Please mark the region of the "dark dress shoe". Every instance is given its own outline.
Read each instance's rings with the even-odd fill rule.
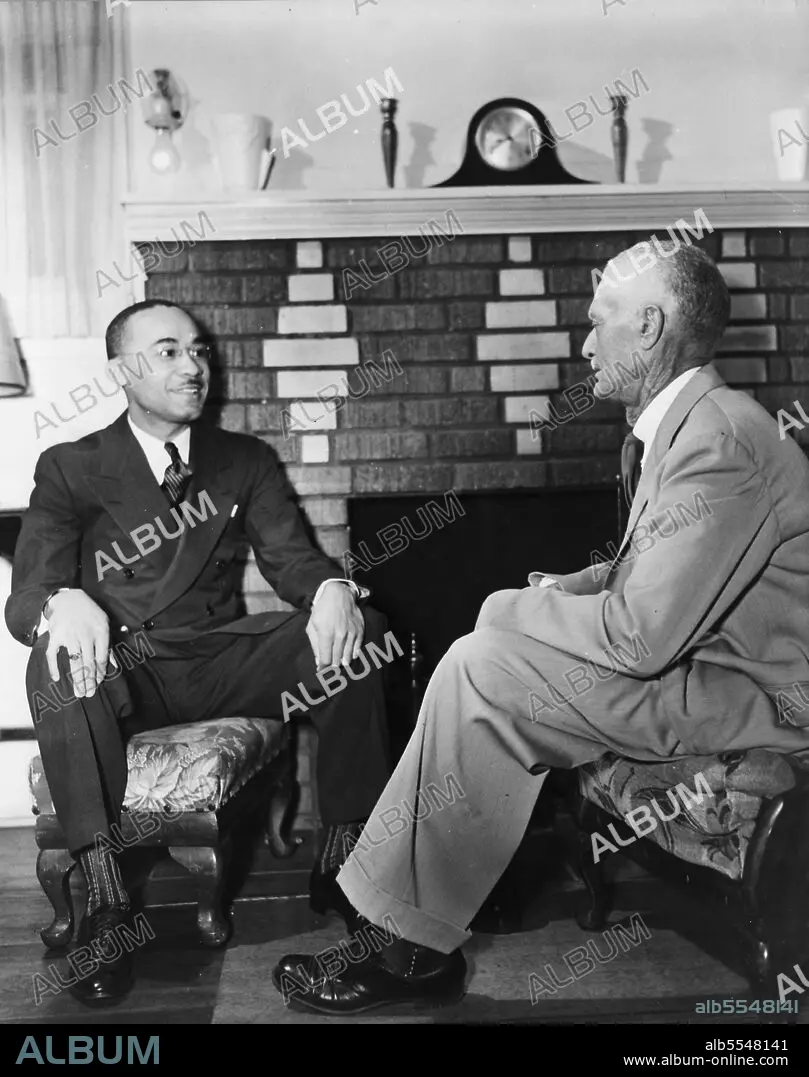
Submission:
[[[339,869],[324,873],[316,865],[310,876],[310,909],[320,915],[326,915],[330,910],[336,912],[345,922],[350,935],[356,934],[360,929],[367,922],[351,904],[337,883],[336,879]]]
[[[121,932],[122,927],[132,928],[132,916],[128,910],[103,907],[94,913],[84,915],[78,931],[74,972],[79,978],[77,983],[69,987],[69,994],[84,1005],[95,1006],[112,1005],[126,996],[134,982],[132,953],[127,950]],[[83,948],[87,951],[79,962],[78,951]],[[87,967],[87,973],[82,975],[82,967]]]
[[[282,959],[273,971],[273,983],[292,1008],[329,1015],[352,1015],[392,1005],[429,1006],[449,1005],[463,998],[467,966],[461,950],[457,950],[449,955],[440,955],[440,960],[431,962],[429,967],[415,975],[401,975],[394,972],[375,954],[331,976],[316,956],[291,954]]]

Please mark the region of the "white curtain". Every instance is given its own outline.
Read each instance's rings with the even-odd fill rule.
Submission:
[[[127,9],[118,5],[108,17],[104,0],[4,0],[0,5],[0,293],[5,297],[16,337],[100,337],[111,317],[130,301],[127,284],[103,289],[99,297],[98,269],[116,278],[113,261],[128,275],[120,203],[126,187],[126,112],[140,101],[125,102],[113,113],[115,99],[122,100],[119,79],[134,80],[124,68]],[[104,116],[97,101],[111,114]]]

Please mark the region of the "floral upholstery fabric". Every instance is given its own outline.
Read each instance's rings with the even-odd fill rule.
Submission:
[[[747,849],[763,801],[791,788],[795,783],[794,771],[782,756],[764,749],[698,757],[688,757],[661,764],[642,763],[611,754],[579,768],[579,787],[583,796],[618,819],[642,805],[648,806],[657,827],[643,835],[683,861],[712,868],[736,880],[741,879]],[[700,773],[713,794],[709,797],[702,782],[696,786],[696,778]],[[611,835],[607,833],[600,836],[616,845]],[[660,814],[667,818],[675,814],[669,821],[661,821]],[[642,832],[648,829],[648,823],[640,826]]]
[[[281,720],[233,717],[167,727],[132,736],[127,748],[129,774],[124,803],[124,811],[202,811],[218,809],[288,745],[288,731]],[[32,759],[29,772],[29,785],[36,807],[41,814],[50,814],[54,811],[41,760],[38,755]]]

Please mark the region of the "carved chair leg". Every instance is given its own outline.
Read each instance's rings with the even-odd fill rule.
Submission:
[[[74,913],[72,896],[70,890],[70,875],[77,863],[67,850],[51,849],[41,849],[37,857],[36,870],[38,880],[54,911],[54,918],[50,925],[40,932],[41,939],[47,948],[57,950],[66,948],[73,937],[74,927]]]
[[[583,797],[577,793],[574,804],[574,819],[577,825],[579,850],[578,867],[587,890],[587,897],[577,910],[575,917],[577,923],[584,931],[602,931],[606,926],[613,899],[613,887],[607,881],[603,865],[594,861],[591,835],[596,829],[596,819],[593,805]]]
[[[293,816],[298,794],[298,786],[290,768],[271,792],[266,832],[266,843],[276,858],[286,858],[293,855],[304,839],[297,837],[288,842],[286,835],[289,822]]]
[[[199,896],[198,900],[197,921],[201,944],[207,948],[217,948],[226,945],[232,935],[232,927],[224,905],[223,898],[229,854],[229,843],[225,842],[218,847],[198,846],[169,846],[170,856],[193,875],[197,882]]]
[[[753,997],[778,998],[777,984],[773,963],[773,949],[768,938],[766,919],[760,912],[758,897],[755,888],[743,884],[742,896],[743,918],[743,939],[742,956],[744,971],[748,979]]]

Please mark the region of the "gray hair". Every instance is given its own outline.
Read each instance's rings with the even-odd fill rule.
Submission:
[[[661,241],[654,237],[653,248],[659,255],[658,262],[666,284],[676,303],[679,327],[685,336],[701,354],[710,357],[721,339],[730,317],[730,298],[727,286],[714,261],[700,247],[681,244],[670,239]]]

